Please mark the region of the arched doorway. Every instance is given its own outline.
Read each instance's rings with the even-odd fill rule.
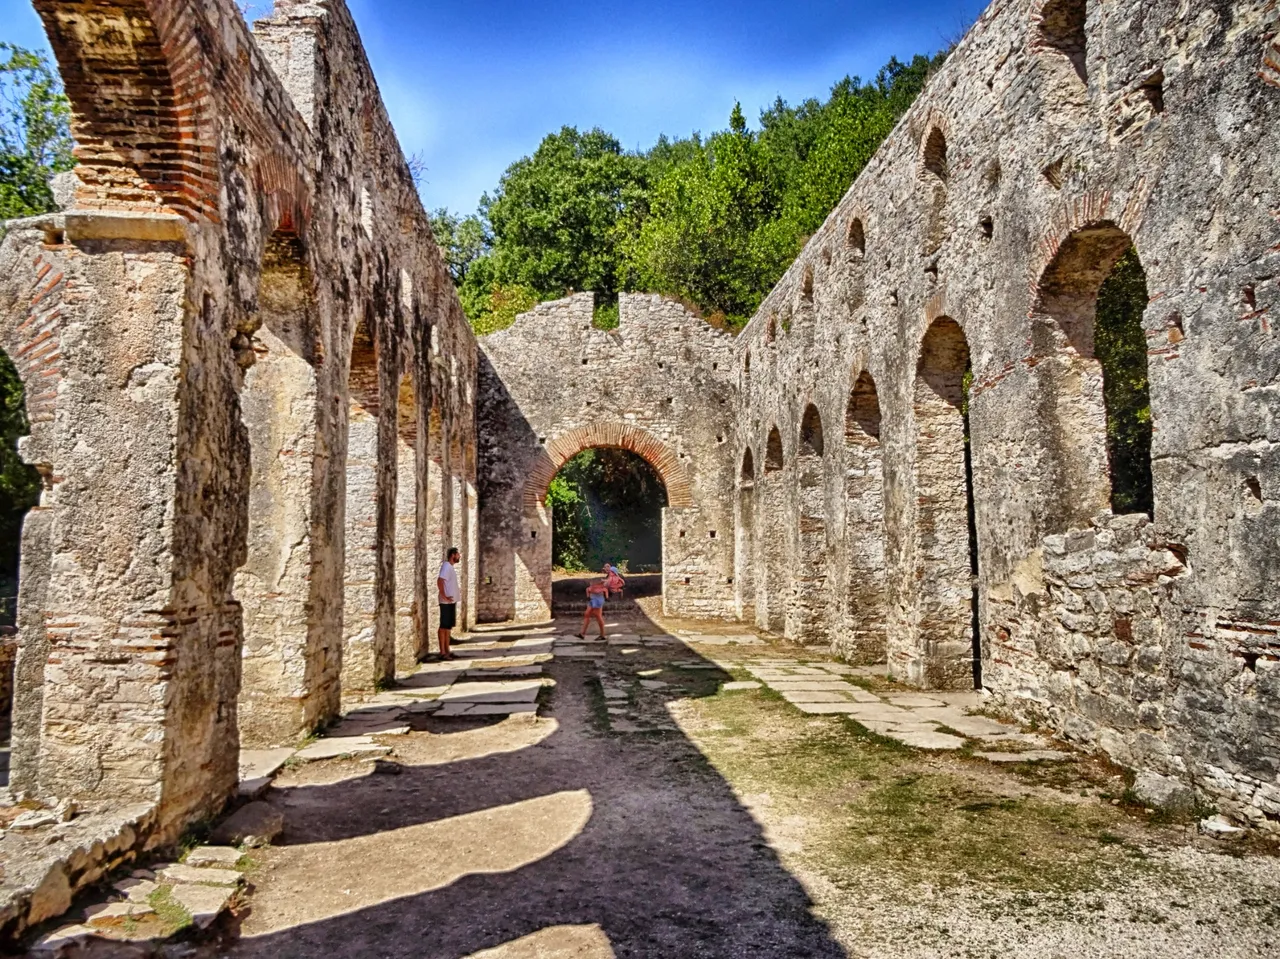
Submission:
[[[827,540],[825,480],[825,439],[820,411],[810,403],[803,413],[799,432],[796,461],[797,497],[797,515],[793,541],[795,548],[793,570],[785,631],[787,637],[807,645],[827,642],[831,636],[828,618],[830,599],[828,592],[831,563]]]
[[[848,397],[845,420],[845,456],[846,548],[848,579],[846,619],[847,625],[838,650],[844,659],[856,663],[875,663],[884,661],[886,654],[885,530],[881,438],[881,414],[876,385],[870,373],[863,371],[858,377]]]
[[[785,631],[786,599],[790,584],[788,573],[788,554],[785,524],[776,519],[787,515],[784,476],[784,450],[780,432],[776,426],[770,427],[765,446],[764,470],[761,482],[759,504],[762,515],[770,518],[769,522],[761,524],[756,538],[759,558],[755,568],[763,573],[757,581],[756,622],[761,628],[780,635]]]
[[[38,504],[41,486],[39,471],[24,462],[18,452],[18,440],[29,433],[30,427],[26,413],[23,381],[7,353],[0,348],[0,746],[8,757],[13,726],[12,720],[17,676],[19,594],[21,585],[25,604],[32,596],[38,583],[20,583],[22,545],[25,539],[44,539],[43,529],[23,530],[28,511]],[[0,784],[8,785],[10,764],[0,770]],[[42,675],[43,663],[26,662],[24,671],[30,672],[34,666]]]
[[[516,618],[527,620],[543,617],[551,611],[554,543],[552,484],[562,469],[582,453],[595,450],[591,460],[611,463],[621,470],[633,469],[634,460],[620,454],[633,454],[652,474],[645,497],[656,500],[656,487],[660,485],[666,500],[661,508],[661,549],[656,563],[640,563],[647,566],[657,566],[654,575],[655,589],[660,589],[665,608],[675,594],[682,599],[705,588],[681,563],[687,551],[703,536],[715,537],[715,530],[702,530],[703,521],[695,510],[689,477],[677,454],[650,432],[628,424],[601,423],[571,430],[545,443],[542,454],[530,468],[523,492],[524,522],[524,546],[517,552],[517,563],[525,568],[517,576]],[[593,552],[589,547],[580,562],[620,558],[609,553],[620,547],[603,540]],[[523,598],[525,576],[539,597]],[[642,467],[634,466],[636,478],[642,475]]]
[[[256,309],[236,358],[244,371],[239,400],[249,455],[249,472],[245,559],[235,574],[234,593],[242,608],[244,640],[237,718],[242,743],[251,747],[292,743],[337,709],[337,675],[324,675],[328,657],[319,647],[331,640],[324,626],[326,607],[337,575],[321,543],[327,536],[325,519],[314,516],[316,483],[322,480],[327,460],[317,445],[317,321],[310,276],[300,241],[289,233],[276,233],[265,244]]]
[[[739,619],[753,621],[755,617],[755,601],[754,549],[755,537],[755,465],[752,450],[748,446],[742,457],[738,483],[735,524],[735,555],[734,572],[736,612]]]
[[[1050,534],[1084,526],[1101,511],[1154,514],[1154,503],[1150,456],[1152,422],[1148,384],[1147,347],[1141,321],[1148,299],[1145,272],[1129,235],[1111,222],[1103,222],[1078,230],[1065,240],[1041,277],[1032,311],[1032,337],[1036,354],[1049,360],[1039,365],[1044,408],[1049,412],[1047,439],[1052,466],[1043,527]]]
[[[916,434],[915,465],[916,516],[915,533],[915,604],[917,648],[909,654],[905,679],[932,688],[972,688],[978,661],[975,613],[976,550],[973,537],[968,446],[967,402],[970,361],[967,339],[959,324],[948,316],[933,320],[922,340],[913,397]]]
[[[573,456],[561,467],[549,486],[546,505],[552,517],[553,613],[576,612],[582,608],[587,581],[598,576],[606,563],[617,565],[628,582],[624,601],[661,594],[663,549],[662,512],[667,505],[667,492],[660,475],[641,455],[616,447],[591,447]]]

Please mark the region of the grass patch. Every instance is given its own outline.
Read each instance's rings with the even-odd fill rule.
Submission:
[[[188,910],[172,896],[171,886],[162,885],[155,889],[148,897],[148,903],[155,911],[157,918],[161,921],[171,934],[190,925],[193,920]]]
[[[1026,789],[1008,769],[975,768],[958,752],[938,756],[874,733],[847,716],[802,714],[771,690],[763,688],[741,696],[718,696],[698,703],[699,716],[709,726],[695,737],[718,772],[741,793],[769,793],[781,815],[802,815],[810,824],[802,857],[838,885],[851,891],[881,879],[946,887],[975,884],[1036,895],[1090,889],[1121,871],[1149,867],[1130,853],[1135,848],[1114,838],[1125,813],[1111,805],[1024,796]],[[1036,774],[1057,777],[1057,770]]]

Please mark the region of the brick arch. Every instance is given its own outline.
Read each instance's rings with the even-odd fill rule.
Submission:
[[[295,160],[278,152],[274,152],[259,159],[254,169],[254,179],[263,203],[264,230],[268,233],[281,233],[300,236],[304,235],[311,219],[311,187],[304,172]]]
[[[79,162],[77,204],[89,209],[172,210],[189,219],[215,216],[219,190],[214,132],[207,116],[210,94],[191,10],[184,4],[155,4],[139,0],[121,0],[92,4],[39,0],[34,4],[45,25],[73,109],[72,128]]]
[[[586,449],[601,447],[621,448],[639,455],[658,472],[666,488],[668,505],[672,507],[690,507],[694,505],[688,474],[675,453],[654,435],[642,429],[625,424],[607,423],[577,428],[547,442],[543,454],[532,467],[525,483],[523,501],[526,509],[534,510],[544,501],[551,481],[565,462]]]

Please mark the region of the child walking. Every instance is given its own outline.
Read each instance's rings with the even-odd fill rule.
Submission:
[[[600,638],[605,638],[605,626],[603,618],[603,610],[608,593],[608,589],[604,578],[591,581],[586,590],[588,605],[584,613],[582,628],[577,637],[584,640],[589,623],[593,620],[598,624]]]

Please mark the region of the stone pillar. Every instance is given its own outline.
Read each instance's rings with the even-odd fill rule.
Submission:
[[[370,689],[375,677],[374,652],[376,630],[377,490],[377,419],[361,404],[353,400],[350,405],[346,473],[344,640],[342,674],[342,689]]]
[[[756,570],[760,571],[756,584],[756,624],[760,628],[779,635],[784,632],[786,599],[790,586],[790,579],[787,561],[787,538],[784,518],[787,514],[783,469],[766,469],[761,481],[760,521],[758,525]]]
[[[54,515],[52,509],[42,505],[29,510],[23,522],[17,618],[18,638],[14,675],[9,786],[14,797],[38,793],[38,765],[40,752],[45,666],[50,652],[45,625],[45,613],[50,572],[50,540]]]
[[[306,734],[316,708],[309,701],[322,668],[312,647],[315,629],[312,622],[312,492],[315,443],[316,378],[310,364],[279,335],[282,331],[270,321],[255,334],[255,363],[246,373],[240,400],[243,421],[248,434],[251,464],[246,562],[236,573],[234,592],[243,609],[245,637],[242,684],[238,707],[241,742],[251,746],[286,745]]]
[[[420,647],[418,580],[417,531],[417,483],[416,428],[406,436],[403,429],[399,438],[397,453],[397,470],[395,542],[395,666],[398,671],[412,670],[423,652]],[[401,412],[401,422],[416,422],[416,414],[411,406]]]
[[[32,434],[23,444],[24,458],[39,465],[50,483],[25,530],[16,781],[45,800],[69,798],[88,804],[158,803],[162,839],[194,817],[213,814],[236,786],[238,744],[235,701],[240,679],[240,610],[230,597],[235,565],[243,550],[243,504],[247,489],[247,452],[237,413],[238,370],[228,344],[226,305],[193,276],[187,224],[177,216],[73,212],[12,225],[0,248],[0,271],[13,283],[29,283],[29,294],[0,316],[0,340],[28,384]]]

